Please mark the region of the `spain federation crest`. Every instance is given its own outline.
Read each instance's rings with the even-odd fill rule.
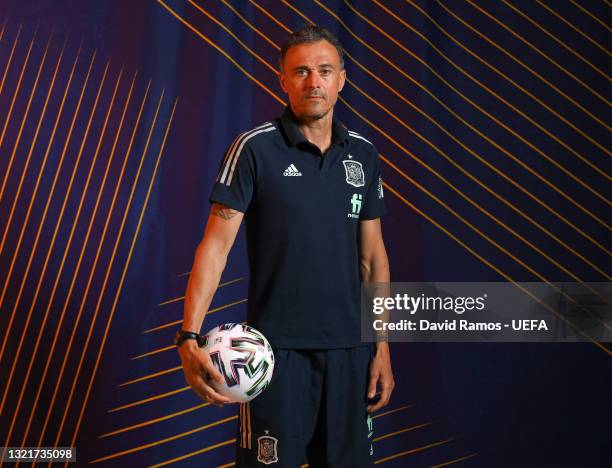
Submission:
[[[278,439],[268,435],[270,431],[266,430],[265,433],[266,435],[258,437],[258,453],[257,460],[264,464],[270,464],[278,462],[277,446],[278,446]]]
[[[347,183],[355,187],[360,187],[365,185],[365,178],[363,168],[361,163],[357,161],[351,160],[343,160],[342,162],[345,168],[346,180]]]

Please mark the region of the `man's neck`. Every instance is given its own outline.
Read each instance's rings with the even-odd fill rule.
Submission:
[[[332,135],[332,131],[333,111],[329,111],[327,115],[320,119],[309,121],[301,121],[298,126],[298,127],[306,139],[315,145],[320,149],[322,154],[325,154],[331,145]]]

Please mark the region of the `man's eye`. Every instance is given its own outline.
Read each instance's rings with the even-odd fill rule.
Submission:
[[[331,74],[331,70],[327,70],[329,69],[326,70],[322,70],[320,74],[323,76],[329,76]]]
[[[308,73],[304,70],[300,70],[296,71],[296,73],[298,76],[304,76]]]

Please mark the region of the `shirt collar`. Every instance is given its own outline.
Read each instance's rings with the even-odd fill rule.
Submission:
[[[291,145],[296,146],[302,143],[306,143],[311,144],[305,137],[299,129],[297,120],[290,107],[291,106],[287,106],[284,111],[281,117],[281,124],[286,135]],[[339,144],[343,145],[348,143],[349,134],[347,130],[341,122],[334,116],[332,123],[332,144]]]

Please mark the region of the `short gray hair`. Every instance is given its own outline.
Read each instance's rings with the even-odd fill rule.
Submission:
[[[298,44],[318,42],[322,40],[325,40],[335,47],[339,56],[340,66],[340,70],[344,69],[344,58],[343,49],[337,38],[327,29],[312,24],[308,24],[303,26],[289,35],[281,48],[279,58],[279,65],[282,72],[286,54],[289,48]]]

